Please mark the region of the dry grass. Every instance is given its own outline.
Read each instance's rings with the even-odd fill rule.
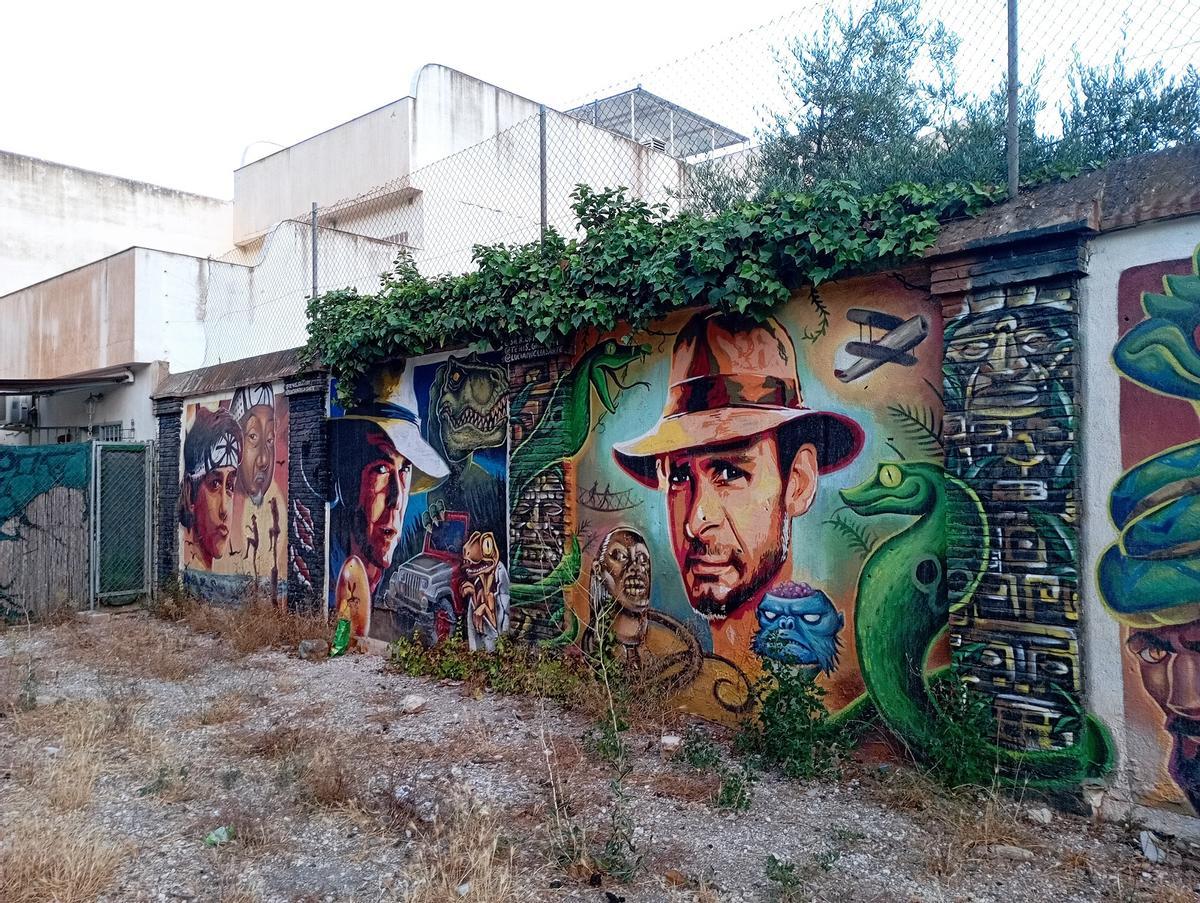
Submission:
[[[279,849],[285,843],[278,827],[279,813],[255,809],[238,800],[224,803],[205,816],[203,821],[195,822],[194,833],[199,836],[207,835],[211,831],[222,826],[230,829],[232,837],[231,843],[239,849],[258,853]]]
[[[38,772],[35,783],[44,793],[48,803],[56,809],[64,811],[83,809],[91,802],[95,786],[101,771],[100,754],[98,749],[72,750],[53,759],[50,764]]]
[[[238,690],[227,693],[217,697],[199,710],[183,719],[182,726],[189,729],[227,723],[244,717],[253,701],[245,691]]]
[[[635,773],[629,777],[629,784],[644,784],[654,796],[686,802],[697,803],[711,801],[720,786],[721,778],[714,770],[700,772],[694,770],[684,771],[672,769],[646,774]]]
[[[479,903],[515,903],[528,899],[527,895],[519,893],[515,885],[514,851],[502,841],[500,821],[493,812],[476,800],[463,796],[453,800],[446,815],[435,822],[434,826],[423,834],[410,855],[406,876],[410,884],[407,903],[446,903],[453,900],[472,901]]]
[[[241,733],[231,738],[231,742],[240,752],[270,760],[278,760],[303,750],[330,743],[332,739],[327,730],[286,724],[276,724],[264,730]]]
[[[332,639],[332,627],[323,616],[294,614],[278,607],[266,596],[251,595],[241,605],[228,607],[208,605],[183,596],[163,598],[154,610],[156,614],[168,620],[185,622],[192,630],[218,637],[234,651],[243,654],[271,648],[293,649],[304,639]]]
[[[297,782],[301,797],[305,801],[326,808],[337,808],[353,804],[359,799],[359,788],[354,767],[337,751],[324,746],[310,752],[302,765]]]
[[[74,661],[87,663],[102,673],[138,678],[151,678],[170,681],[183,681],[195,676],[213,660],[213,650],[198,648],[194,638],[165,628],[136,613],[117,616],[103,625],[83,625],[65,630],[64,646]]]
[[[930,831],[933,837],[927,864],[931,875],[947,878],[953,877],[966,865],[985,857],[994,858],[993,847],[1004,846],[1022,848],[1036,854],[1045,850],[1045,845],[1036,831],[1019,817],[1019,808],[993,788],[989,791],[976,791],[968,795],[960,794],[934,801],[930,811]]]
[[[110,886],[124,857],[124,850],[104,838],[102,832],[95,826],[70,820],[50,821],[31,815],[5,825],[4,842],[0,849],[0,899],[12,903],[90,903]]]

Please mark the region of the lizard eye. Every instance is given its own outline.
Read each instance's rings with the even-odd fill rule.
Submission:
[[[890,464],[884,464],[879,471],[879,482],[886,488],[894,488],[900,485],[902,478],[901,470],[896,465]]]

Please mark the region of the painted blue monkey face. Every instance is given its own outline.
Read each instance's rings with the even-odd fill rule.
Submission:
[[[773,589],[764,596],[757,610],[759,629],[754,640],[753,649],[758,655],[790,664],[817,666],[827,674],[836,669],[839,650],[839,633],[844,625],[844,616],[836,610],[828,596],[806,584],[787,583]]]

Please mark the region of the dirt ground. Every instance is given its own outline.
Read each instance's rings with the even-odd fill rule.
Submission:
[[[383,901],[785,901],[818,900],[989,901],[1191,900],[1200,875],[1183,867],[1153,866],[1140,854],[1136,830],[1054,813],[1050,825],[1036,822],[1035,807],[986,794],[947,796],[907,767],[855,765],[837,782],[796,782],[760,775],[747,811],[721,811],[711,799],[720,781],[717,772],[663,759],[655,729],[631,735],[629,769],[614,790],[615,769],[582,739],[592,725],[586,717],[542,700],[466,691],[461,685],[396,676],[372,655],[310,662],[280,651],[236,653],[227,642],[138,612],[0,632],[0,900]],[[626,884],[611,876],[625,869],[634,874]]]

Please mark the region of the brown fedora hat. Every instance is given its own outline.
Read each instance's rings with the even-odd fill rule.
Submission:
[[[820,473],[832,472],[853,461],[864,445],[864,432],[857,422],[840,413],[812,410],[804,406],[791,336],[773,317],[760,322],[743,315],[709,312],[695,315],[677,335],[672,354],[668,392],[661,418],[650,431],[640,437],[613,445],[613,457],[624,471],[649,488],[658,488],[657,460],[660,456],[686,449],[725,444],[779,430],[801,430],[803,441],[815,445]]]

